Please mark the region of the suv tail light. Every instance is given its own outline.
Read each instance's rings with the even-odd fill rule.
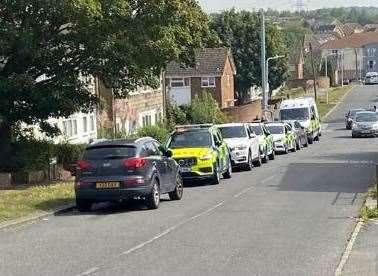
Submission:
[[[87,169],[91,168],[91,164],[87,161],[81,160],[77,162],[77,168],[82,171],[89,170]]]
[[[130,158],[132,159],[127,159],[123,161],[123,164],[126,169],[135,169],[144,167],[146,163],[146,160],[143,158]]]

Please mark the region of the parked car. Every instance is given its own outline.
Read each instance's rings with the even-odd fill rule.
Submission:
[[[167,143],[167,148],[171,150],[174,158],[180,166],[181,174],[184,180],[209,180],[213,184],[220,184],[221,174],[225,178],[231,178],[232,172],[232,167],[230,153],[227,145],[223,139],[219,129],[213,125],[204,124],[202,125],[197,125],[177,126],[175,131],[170,136]]]
[[[296,152],[296,145],[295,140],[296,142],[295,134],[292,130],[289,124],[281,122],[275,122],[273,123],[266,123],[267,128],[273,136],[275,151],[277,153],[281,152],[286,154],[290,151]]]
[[[237,167],[246,168],[247,170],[251,170],[253,166],[259,167],[262,163],[259,144],[259,140],[255,134],[249,129],[248,124],[242,123],[234,123],[232,124],[224,124],[218,126],[224,139],[228,146],[230,151],[232,163],[233,167]]]
[[[260,155],[261,153],[263,163],[267,163],[269,159],[274,161],[275,157],[275,152],[273,144],[273,136],[266,127],[264,123],[258,122],[253,122],[255,123],[250,123],[249,126],[251,131],[256,134],[259,140],[260,150]]]
[[[352,129],[352,126],[355,120],[356,114],[359,112],[366,111],[363,109],[351,109],[353,110],[349,110],[347,114],[345,116],[346,120],[345,121],[347,131]]]
[[[356,119],[352,127],[352,136],[353,138],[360,137],[374,137],[378,136],[378,117],[377,113],[368,111],[363,111],[365,112],[358,112],[356,116]]]
[[[137,198],[143,198],[147,207],[153,209],[158,208],[160,201],[160,195],[168,193],[171,200],[181,200],[183,193],[183,184],[179,169],[179,165],[171,158],[172,151],[162,151],[163,147],[155,140],[151,138],[142,138],[131,140],[111,140],[94,143],[88,146],[84,152],[82,159],[77,164],[77,170],[75,184],[76,202],[77,206],[80,211],[89,211],[94,202],[113,201],[117,202]]]
[[[368,72],[365,77],[365,82],[364,80],[365,85],[371,85],[378,84],[378,72]]]
[[[296,146],[297,150],[299,150],[304,147],[308,147],[308,139],[306,131],[304,127],[297,121],[296,121],[290,126],[292,126],[292,130],[295,132],[296,136]]]

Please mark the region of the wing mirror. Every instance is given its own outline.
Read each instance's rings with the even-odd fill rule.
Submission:
[[[249,136],[251,139],[256,138],[257,137],[255,133],[250,133]]]
[[[311,120],[315,120],[316,119],[314,114],[313,116],[312,114],[311,119]]]
[[[165,157],[170,158],[173,156],[173,152],[169,149],[167,149],[166,151],[165,149],[164,155]]]

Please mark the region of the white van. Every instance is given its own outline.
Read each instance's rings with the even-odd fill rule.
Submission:
[[[308,142],[311,144],[315,141],[319,141],[319,137],[321,136],[321,127],[320,118],[317,106],[314,98],[307,97],[307,98],[302,97],[302,98],[291,99],[282,101],[280,108],[280,120],[291,124],[297,121],[306,129],[307,134],[308,138]]]

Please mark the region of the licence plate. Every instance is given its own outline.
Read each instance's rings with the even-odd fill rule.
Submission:
[[[181,172],[186,173],[193,171],[192,170],[192,168],[190,167],[182,167],[180,168]]]
[[[365,131],[360,131],[364,134],[367,134],[372,132],[368,130],[363,130]]]
[[[109,189],[118,188],[120,187],[120,183],[118,182],[99,182],[97,183],[96,184],[96,188],[101,189]]]

